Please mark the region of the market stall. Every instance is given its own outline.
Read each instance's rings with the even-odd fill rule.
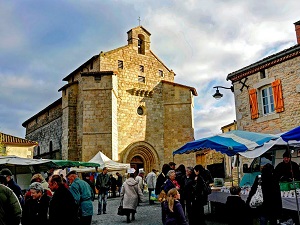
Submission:
[[[226,192],[217,191],[213,191],[208,197],[208,201],[212,202],[216,202],[220,203],[225,204],[228,196],[230,196],[230,193]],[[295,211],[297,211],[297,205],[295,197],[282,197],[282,204],[283,208]],[[248,195],[246,194],[241,194],[241,198],[245,201],[247,200]],[[298,203],[300,203],[300,201],[298,198]]]
[[[128,170],[126,169],[130,168],[130,164],[117,162],[112,160],[100,151],[91,159],[86,163],[95,163],[100,164],[100,165],[99,169],[101,170],[105,167],[107,168],[109,172],[113,171],[117,171]],[[73,167],[72,169],[76,170],[78,172],[83,172],[81,173],[88,172],[93,172],[97,171],[93,168],[79,168]]]
[[[289,145],[299,146],[300,140],[300,127],[296,128],[284,133],[276,135],[255,133],[253,132],[239,131],[237,130],[207,138],[197,140],[190,142],[173,152],[173,155],[178,154],[187,154],[191,152],[195,152],[207,148],[219,151],[230,156],[237,155],[242,155],[246,157],[253,158],[257,157],[265,153],[276,145],[284,145],[289,149]],[[297,188],[292,188],[288,190],[281,190],[283,208],[295,212],[297,212],[299,221],[299,201],[300,187],[296,187],[295,180],[290,184]],[[209,201],[224,204],[229,194],[228,192],[223,192],[219,190],[215,190],[208,198]],[[246,193],[241,196],[245,201],[248,195]]]
[[[14,156],[0,156],[0,169],[5,168],[6,168],[10,169],[14,176],[15,181],[18,183],[22,190],[27,189],[30,183],[30,179],[34,173],[38,173],[45,172],[52,168],[59,168],[59,166],[50,160],[44,159],[37,159],[25,158]]]

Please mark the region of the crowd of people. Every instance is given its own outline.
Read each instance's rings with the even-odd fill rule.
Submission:
[[[37,224],[52,225],[74,224],[91,225],[93,213],[93,202],[97,191],[98,197],[98,215],[106,214],[108,193],[110,192],[112,197],[116,197],[118,192],[121,197],[124,215],[128,224],[134,221],[139,203],[144,201],[143,196],[145,185],[148,189],[149,195],[148,201],[151,206],[157,199],[161,205],[162,225],[206,225],[204,207],[208,202],[208,186],[214,181],[209,171],[199,164],[193,167],[186,167],[182,164],[177,167],[174,161],[163,165],[160,174],[155,168],[147,174],[143,170],[135,171],[132,167],[127,171],[128,175],[123,182],[123,177],[120,173],[116,173],[116,177],[108,173],[108,169],[104,167],[101,173],[97,174],[96,178],[91,174],[84,174],[80,180],[76,171],[70,171],[65,176],[49,173],[46,180],[42,174],[34,174],[31,179],[29,187],[24,194],[20,187],[13,179],[12,173],[9,169],[5,168],[0,171],[0,224],[7,225],[33,225]],[[263,166],[261,170],[261,178],[256,177],[246,202],[241,197],[241,188],[233,185],[230,189],[231,195],[227,198],[226,209],[227,221],[229,225],[244,224],[252,224],[253,217],[259,218],[260,225],[275,225],[282,209],[281,195],[279,185],[280,181],[300,180],[300,173],[299,166],[291,161],[291,155],[285,152],[283,156],[283,161],[275,168],[269,163]],[[249,207],[250,201],[260,184],[263,195],[263,204],[255,209]]]
[[[207,193],[206,188],[210,183],[213,183],[213,179],[210,172],[201,165],[200,164],[193,167],[186,167],[182,164],[176,168],[176,164],[173,161],[168,164],[164,164],[162,167],[162,172],[158,175],[155,187],[155,194],[159,196],[158,199],[161,203],[162,215],[162,223],[165,225],[183,225],[187,224],[194,225],[194,224],[201,225],[206,225],[205,221],[204,206],[207,205],[208,197],[209,193]]]
[[[66,176],[68,183],[68,185],[62,175],[50,175],[46,181],[42,174],[34,174],[31,179],[29,187],[23,195],[23,193],[20,187],[12,178],[12,173],[9,169],[5,168],[0,171],[0,224],[5,225],[19,225],[20,223],[23,225],[56,225],[71,224],[90,225],[92,220],[93,210],[92,198],[93,196],[93,191],[88,183],[79,178],[76,171],[70,171]]]

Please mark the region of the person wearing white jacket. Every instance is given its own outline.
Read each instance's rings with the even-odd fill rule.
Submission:
[[[151,169],[153,170],[147,175],[145,180],[147,184],[149,193],[149,205],[154,204],[154,201],[150,199],[151,195],[151,192],[155,190],[156,184],[156,179],[157,179],[156,175],[156,171],[155,169]]]

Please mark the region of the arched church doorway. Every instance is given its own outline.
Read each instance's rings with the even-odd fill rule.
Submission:
[[[130,162],[130,167],[135,169],[136,170],[135,175],[138,175],[138,171],[141,169],[145,170],[144,167],[144,163],[143,159],[139,156],[134,156]]]
[[[150,172],[153,168],[156,169],[160,169],[160,161],[157,153],[155,149],[149,143],[145,142],[137,142],[130,145],[124,150],[123,161],[125,163],[130,163],[138,172],[138,169],[143,168],[146,174]]]

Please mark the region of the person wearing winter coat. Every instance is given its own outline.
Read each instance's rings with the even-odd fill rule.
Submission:
[[[179,191],[180,195],[180,200],[179,200],[182,206],[184,212],[185,214],[185,206],[184,189],[184,184],[185,186],[184,178],[186,173],[186,169],[184,165],[182,164],[181,164],[176,168],[175,173],[176,171],[176,178],[175,178],[178,183],[180,187]]]
[[[165,192],[167,194],[169,190],[173,189],[171,188],[176,188],[178,191],[180,188],[180,186],[176,179],[176,175],[175,170],[169,170],[167,174],[167,178],[169,178],[165,181],[163,189]]]
[[[22,209],[18,199],[14,193],[11,189],[4,185],[6,182],[6,177],[2,175],[0,175],[0,224],[3,225],[19,225],[20,223],[22,213]]]
[[[145,180],[147,184],[149,195],[149,204],[154,204],[154,201],[152,200],[150,200],[152,190],[153,191],[154,191],[156,184],[156,180],[157,178],[155,173],[156,171],[155,169],[151,169],[153,170],[147,175]]]
[[[135,178],[135,179],[138,183],[138,185],[142,192],[144,191],[144,177],[145,173],[144,171],[140,171],[139,173]]]
[[[41,183],[42,186],[44,190],[44,192],[46,192],[49,197],[52,197],[52,193],[48,186],[48,184],[45,179],[41,174],[34,174],[31,179],[30,183],[37,182]],[[31,192],[29,188],[25,193],[24,197],[25,199],[25,201],[29,198],[31,197]]]
[[[186,173],[184,177],[184,184],[183,197],[185,201],[185,203],[186,213],[189,221],[191,220],[192,210],[193,192],[193,185],[195,176],[194,172],[193,167],[187,167],[186,169]],[[182,196],[181,197],[182,199]]]
[[[98,211],[97,215],[101,215],[103,210],[103,214],[106,214],[107,203],[108,193],[110,186],[110,181],[107,167],[104,167],[102,173],[98,174],[97,178],[96,179],[96,187],[98,191]],[[103,205],[103,208],[102,207]]]
[[[231,195],[227,197],[227,202],[226,200],[225,206],[227,218],[228,225],[242,225],[240,224],[246,225],[250,225],[250,219],[248,215],[249,213],[249,209],[246,204],[244,200],[240,197],[241,189],[239,186],[232,186],[231,188],[230,186],[230,191]]]
[[[77,213],[78,211],[78,207],[73,196],[69,190],[64,184],[62,177],[58,175],[52,175],[49,179],[48,183],[51,190],[54,193],[49,205],[49,219],[50,225],[63,225],[70,224],[75,225],[78,221],[78,217]]]
[[[138,185],[138,183],[134,178],[134,173],[130,173],[129,176],[129,177],[123,184],[121,190],[121,194],[123,203],[123,207],[125,214],[127,217],[127,223],[129,223],[134,220],[135,220],[135,216],[136,210],[139,200],[143,201],[143,194],[141,190]],[[131,221],[130,218],[130,213],[131,215]]]
[[[22,217],[21,222],[22,220],[22,225],[42,225],[40,224],[47,225],[48,223],[48,210],[49,206],[50,198],[44,190],[41,183],[37,182],[33,182],[30,186],[31,197],[26,199],[23,209]]]
[[[167,178],[166,176],[168,172],[171,168],[170,168],[169,164],[164,164],[162,167],[162,172],[158,175],[155,188],[155,194],[158,195],[160,194],[162,185],[163,185]]]
[[[0,174],[4,176],[6,179],[5,185],[10,188],[14,192],[18,199],[21,205],[21,207],[23,207],[25,202],[23,194],[21,189],[19,185],[14,181],[12,176],[13,176],[12,172],[7,168],[3,168],[0,172]]]
[[[167,193],[167,197],[166,201],[163,202],[163,208],[162,215],[165,219],[163,220],[165,221],[164,225],[188,225],[184,214],[183,209],[179,201],[180,199],[180,195],[179,191],[175,188],[173,188]]]
[[[260,225],[265,225],[269,222],[270,225],[277,225],[277,218],[281,215],[282,207],[282,202],[280,188],[278,180],[274,174],[274,166],[268,163],[263,166],[261,173],[261,187],[263,195],[263,203],[261,206],[257,207],[255,211],[260,219]],[[259,182],[259,178],[257,176],[252,186],[247,199],[246,203],[248,206],[252,197],[256,192]]]
[[[208,196],[204,189],[204,182],[205,182],[202,176],[204,175],[202,170],[203,166],[199,164],[194,167],[195,179],[194,177],[193,188],[193,192],[191,212],[191,217],[190,215],[191,220],[189,222],[190,225],[206,225],[205,220],[204,209],[204,205],[208,204],[207,203]]]
[[[66,176],[70,184],[71,184],[69,189],[73,196],[76,202],[80,209],[79,215],[80,213],[79,224],[82,225],[90,225],[92,220],[93,210],[92,194],[93,192],[89,184],[82,180],[78,178],[77,172],[73,170],[69,172]]]

